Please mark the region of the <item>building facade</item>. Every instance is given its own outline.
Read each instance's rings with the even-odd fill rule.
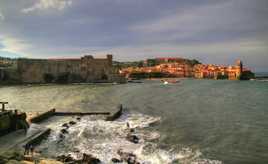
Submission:
[[[144,61],[144,67],[131,67],[125,68],[120,70],[120,73],[128,78],[129,77],[134,73],[138,74],[141,73],[149,74],[153,74],[155,73],[157,75],[161,74],[161,76],[166,77],[192,77],[193,75],[193,65],[191,64],[191,60],[180,58],[157,58],[153,59],[148,59]]]
[[[120,73],[128,78],[129,77],[134,74],[137,75],[142,74],[140,75],[147,74],[160,73],[162,77],[192,77],[200,79],[205,79],[203,78],[212,79],[225,79],[234,80],[247,79],[254,78],[254,74],[249,70],[244,68],[241,60],[236,60],[235,65],[229,66],[209,64],[196,64],[200,62],[189,62],[190,60],[179,58],[157,58],[153,60],[153,59],[146,60],[145,64],[149,65],[153,65],[155,66],[137,67],[130,67],[120,70]]]
[[[207,64],[209,65],[202,64],[198,64],[194,66],[194,77],[196,78],[203,79],[201,78],[218,79],[223,79],[236,80],[240,80],[240,78],[245,70],[246,72],[247,70],[248,69],[244,69],[243,66],[242,62],[241,60],[237,60],[233,66],[226,66]]]

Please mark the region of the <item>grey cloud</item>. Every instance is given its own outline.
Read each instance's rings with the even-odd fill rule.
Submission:
[[[241,58],[249,61],[248,65],[252,67],[268,67],[263,61],[268,58],[267,49],[264,45],[268,45],[268,22],[266,21],[268,14],[268,1],[264,0],[253,1],[249,0],[202,0],[198,1],[192,0],[171,0],[167,1],[159,0],[89,0],[72,1],[71,5],[65,4],[64,9],[60,5],[56,7],[36,5],[42,2],[33,0],[11,0],[0,2],[0,10],[5,14],[6,20],[0,23],[1,28],[0,35],[7,36],[32,46],[25,52],[37,57],[66,56],[78,56],[86,52],[94,54],[109,53],[114,53],[117,60],[134,60],[148,57],[159,56],[180,56],[200,59],[204,62],[213,62],[218,63],[223,62],[230,63],[236,58]],[[22,9],[29,9],[28,14],[21,13]],[[60,0],[50,0],[55,2]],[[67,2],[67,0],[60,2]]]
[[[206,6],[196,6],[187,11],[181,12],[179,11],[171,15],[156,19],[157,20],[150,21],[143,24],[138,24],[130,27],[130,29],[141,33],[141,35],[148,35],[145,39],[149,38],[150,43],[153,40],[163,39],[166,41],[180,41],[184,42],[191,41],[189,42],[197,41],[201,39],[201,41],[209,41],[233,39],[244,37],[251,37],[267,35],[268,23],[265,17],[258,16],[258,8],[251,7],[254,2],[250,1],[240,1],[242,3],[237,3],[238,1],[224,1],[226,2],[215,4],[210,4]],[[268,9],[263,7],[262,14],[264,15],[268,15]],[[167,40],[164,39],[168,38]]]
[[[5,17],[1,12],[0,10],[0,21],[4,21],[5,19]]]
[[[72,1],[70,0],[40,0],[36,2],[31,6],[27,8],[25,8],[21,10],[23,13],[27,13],[32,12],[38,10],[44,10],[52,8],[53,9],[62,10],[67,7],[71,5],[72,3]]]

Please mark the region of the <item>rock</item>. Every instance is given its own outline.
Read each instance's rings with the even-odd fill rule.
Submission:
[[[79,117],[75,118],[79,121],[82,119]]]
[[[60,140],[63,140],[65,137],[61,132],[59,135]]]
[[[131,153],[128,154],[127,163],[130,164],[137,164],[137,159],[136,155],[135,155]]]
[[[139,139],[136,135],[128,134],[127,136],[127,140],[131,142],[136,144],[139,143]]]
[[[69,132],[68,133],[67,129],[61,129],[61,133],[64,134],[68,134]]]
[[[77,123],[74,121],[70,121],[69,124],[71,125],[75,125]]]
[[[84,153],[83,156],[82,163],[85,162],[91,164],[100,164],[101,162],[98,158],[91,156],[93,155],[87,154]]]
[[[75,162],[76,160],[72,158],[70,154],[66,155],[68,156],[64,155],[61,155],[57,157],[57,160],[63,162]]]
[[[130,164],[135,164],[135,158],[131,157],[130,156],[127,160],[127,163]]]
[[[8,151],[2,154],[0,157],[1,160],[0,161],[3,160],[18,160],[19,161],[23,159],[24,157],[22,153],[22,152],[17,151],[13,150],[9,150],[11,151]]]
[[[114,163],[119,163],[123,162],[123,161],[116,158],[112,158],[111,161]]]
[[[39,161],[38,164],[64,164],[62,162],[51,159],[43,159]],[[20,164],[36,164],[34,162],[26,161],[21,161]]]
[[[61,127],[69,128],[69,125],[67,123],[65,123],[61,125],[63,126]]]
[[[0,156],[0,163],[7,163],[8,160],[3,158],[3,157]]]
[[[121,161],[124,161],[128,163],[129,164],[139,164],[139,162],[137,160],[137,156],[136,155],[132,153],[124,152],[123,152],[120,148],[117,153],[120,155],[121,159]]]
[[[61,162],[49,159],[44,159],[46,160],[42,160],[38,163],[41,164],[64,164]]]

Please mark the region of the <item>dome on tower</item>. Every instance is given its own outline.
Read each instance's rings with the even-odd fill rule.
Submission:
[[[238,59],[239,60],[236,60],[235,64],[238,66],[242,65],[242,61]]]

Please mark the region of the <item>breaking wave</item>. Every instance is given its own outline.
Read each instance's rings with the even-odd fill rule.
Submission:
[[[115,158],[119,159],[118,150],[134,154],[136,155],[139,162],[145,164],[166,164],[170,163],[213,164],[221,164],[222,162],[215,160],[201,159],[202,152],[198,151],[194,151],[189,148],[183,148],[179,151],[161,149],[158,145],[160,136],[159,132],[151,130],[147,127],[154,126],[161,122],[161,118],[140,114],[126,113],[121,116],[121,118],[115,121],[105,121],[102,119],[93,119],[93,117],[72,118],[69,120],[73,120],[72,125],[65,126],[66,131],[62,131],[63,127],[62,126],[63,122],[61,121],[51,126],[52,132],[48,139],[37,148],[42,152],[43,155],[53,158],[65,154],[65,155],[70,154],[75,159],[81,159],[83,154],[83,153],[90,154],[99,159],[104,163],[112,163],[110,159]],[[127,139],[127,135],[130,133],[130,129],[134,129],[131,133],[139,138],[139,142],[135,143],[131,142]]]

